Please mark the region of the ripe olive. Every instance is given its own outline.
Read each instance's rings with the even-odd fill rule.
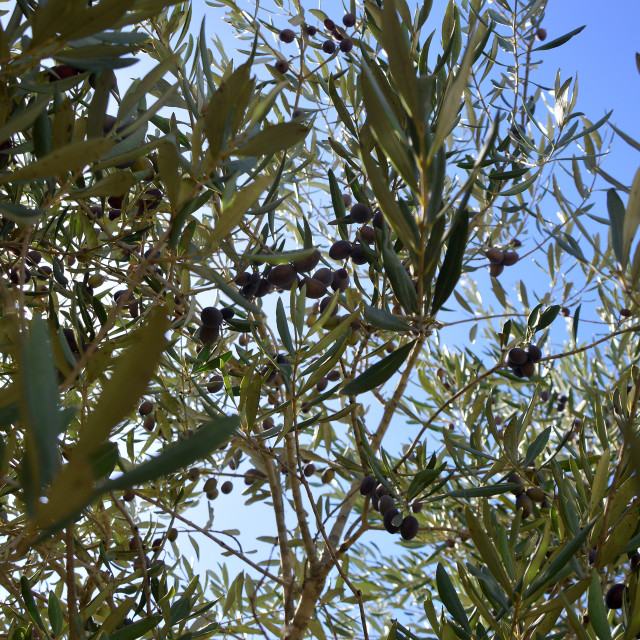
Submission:
[[[338,240],[332,244],[329,250],[329,257],[335,260],[343,260],[348,258],[351,254],[351,243],[345,240]]]
[[[348,13],[343,16],[342,20],[344,25],[348,28],[353,27],[356,23],[356,17],[353,13]]]
[[[155,427],[156,426],[156,422],[155,418],[151,415],[147,415],[149,416],[146,416],[143,422],[143,428],[148,431],[152,431]]]
[[[305,30],[308,36],[312,36],[316,35],[317,31],[317,29],[315,26],[307,25],[305,26]]]
[[[346,290],[349,284],[349,275],[346,269],[342,268],[334,272],[333,277],[333,281],[331,285],[334,291],[339,290],[343,291]]]
[[[217,328],[212,328],[204,326],[199,329],[199,337],[200,341],[204,344],[213,344],[219,337],[221,331]]]
[[[304,258],[301,258],[291,263],[297,272],[308,272],[316,268],[321,258],[321,254],[319,250],[315,249],[310,255]]]
[[[379,497],[378,508],[379,512],[384,515],[386,511],[395,507],[395,501],[392,496],[388,495],[383,495]]]
[[[540,41],[544,41],[546,39],[547,35],[547,31],[543,28],[538,28],[536,31],[535,37]]]
[[[524,376],[529,378],[533,376],[535,373],[535,367],[534,363],[533,363],[529,361],[526,362],[520,366],[521,371]]]
[[[535,363],[539,361],[542,356],[542,352],[540,348],[536,345],[530,345],[525,348],[529,362]]]
[[[491,277],[497,277],[503,272],[504,268],[505,267],[501,264],[491,264],[489,267],[489,272]]]
[[[516,511],[522,509],[523,513],[522,515],[522,519],[527,519],[532,512],[533,504],[531,498],[524,493],[517,496],[516,501]]]
[[[626,595],[627,587],[624,583],[615,583],[607,592],[605,598],[605,603],[608,609],[621,609],[623,606],[623,601]]]
[[[328,372],[327,376],[326,376],[329,381],[334,382],[340,379],[341,376],[339,371],[337,370],[332,370]]]
[[[352,40],[348,38],[345,38],[341,40],[339,44],[339,48],[341,52],[346,53],[350,52],[353,48],[353,44]]]
[[[376,487],[376,481],[375,477],[371,476],[366,476],[361,480],[360,487],[360,491],[361,495],[365,496],[373,493]]]
[[[316,470],[316,467],[314,463],[309,463],[304,467],[303,472],[305,476],[306,477],[310,477],[315,474]]]
[[[135,494],[133,490],[131,489],[126,489],[123,493],[123,500],[129,502],[134,500],[135,498]]]
[[[323,21],[324,27],[329,31],[333,31],[331,30],[335,29],[335,23],[330,19],[328,18]]]
[[[228,494],[232,491],[233,487],[233,485],[231,481],[225,481],[221,486],[220,491],[224,494]]]
[[[312,299],[319,299],[323,297],[327,294],[327,289],[326,285],[322,282],[314,278],[306,277],[301,282],[299,286],[306,285],[306,297]]]
[[[504,258],[502,264],[505,266],[511,266],[519,261],[519,256],[517,252],[513,251],[508,251],[504,253]]]
[[[330,268],[323,267],[316,270],[313,275],[313,278],[321,282],[327,286],[330,286],[333,280],[333,273]]]
[[[283,59],[278,59],[275,63],[274,67],[278,72],[283,74],[287,72],[289,69],[289,65],[287,61]]]
[[[423,503],[414,501],[411,506],[411,511],[412,509],[413,513],[418,513],[422,512],[423,507]]]
[[[212,491],[217,488],[217,479],[215,478],[210,478],[205,481],[203,488],[203,492],[208,492]]]
[[[511,494],[512,493],[517,496],[521,495],[525,490],[523,481],[517,473],[513,472],[507,476],[506,481],[510,484],[516,484],[520,486],[511,490]]]
[[[271,284],[280,289],[289,290],[293,284],[293,283],[297,281],[297,272],[292,264],[280,264],[273,267],[268,273],[267,278]]]
[[[322,51],[328,54],[333,54],[335,51],[336,47],[335,43],[331,40],[325,40],[322,45]]]
[[[152,402],[147,400],[145,400],[140,404],[139,409],[139,413],[141,416],[145,416],[149,414],[153,411],[154,406]]]
[[[485,255],[491,264],[499,265],[503,263],[504,259],[504,252],[496,247],[490,247],[485,253]]]
[[[265,278],[261,278],[258,284],[255,294],[256,297],[263,297],[269,293],[273,291],[273,285]]]
[[[362,203],[357,203],[351,208],[350,213],[351,219],[355,222],[363,224],[369,221],[372,217],[372,212],[370,208],[366,204]]]
[[[207,307],[202,310],[201,315],[201,321],[203,325],[208,328],[215,329],[219,328],[223,324],[224,320],[222,313],[218,308],[214,307]]]
[[[383,520],[383,524],[385,529],[390,533],[395,534],[400,530],[400,526],[395,526],[392,522],[395,518],[401,512],[397,509],[393,508],[388,510],[384,513]]]
[[[195,481],[199,479],[200,475],[200,469],[196,467],[193,467],[188,470],[188,477],[191,481]]]
[[[368,261],[363,248],[360,243],[356,243],[352,248],[351,253],[351,259],[355,264],[360,265],[365,265]]]
[[[360,236],[362,240],[368,244],[372,244],[375,240],[375,230],[372,226],[366,225],[360,229]]]
[[[216,393],[220,391],[224,388],[224,381],[222,375],[213,375],[209,380],[207,385],[207,389],[209,393]]]
[[[223,307],[221,310],[222,315],[224,320],[227,321],[233,318],[235,314],[234,308],[230,307]]]
[[[407,515],[403,520],[400,527],[400,532],[403,539],[408,540],[415,538],[418,533],[419,529],[419,524],[417,518],[411,515]]]
[[[507,362],[508,366],[518,366],[523,364],[528,361],[528,357],[527,353],[524,349],[517,347],[510,349],[507,355]]]
[[[293,30],[288,28],[280,31],[279,35],[279,39],[283,42],[285,43],[289,43],[293,42],[295,38],[295,34]]]

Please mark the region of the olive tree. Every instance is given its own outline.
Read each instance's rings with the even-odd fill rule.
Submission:
[[[583,26],[553,38],[544,30],[545,1],[452,0],[434,29],[431,1],[375,0],[330,14],[295,3],[242,7],[230,0],[207,3],[207,21],[196,25],[191,3],[162,0],[20,0],[2,18],[0,37],[0,353],[2,632],[7,638],[56,637],[109,639],[238,637],[539,638],[633,638],[640,630],[637,413],[640,390],[636,340],[640,255],[633,242],[640,217],[640,181],[625,186],[601,167],[613,134],[640,148],[628,135],[582,113],[573,77],[544,67],[545,51],[570,44]],[[226,529],[217,503],[231,492],[237,514],[266,536]],[[202,557],[195,568],[187,560],[203,543],[234,560],[220,569]],[[151,69],[125,87],[117,83],[143,58]],[[223,14],[238,46],[216,32]],[[593,206],[605,190],[608,216]]]

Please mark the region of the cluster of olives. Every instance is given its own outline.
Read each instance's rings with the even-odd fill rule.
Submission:
[[[526,377],[531,378],[535,373],[535,364],[542,358],[542,350],[536,345],[529,345],[524,349],[517,347],[511,348],[508,353],[506,363],[511,369],[514,375],[520,378]]]
[[[306,275],[318,266],[321,256],[320,251],[316,249],[310,255],[287,264],[281,264],[267,267],[262,275],[257,273],[241,272],[235,279],[236,284],[241,287],[240,292],[245,298],[262,297],[276,290],[289,290],[295,282],[299,288],[306,287],[306,297],[312,299],[319,299],[327,295],[329,289],[344,291],[348,287],[350,279],[346,269],[339,269],[335,271],[325,267],[318,268],[312,275]]]
[[[525,490],[524,483],[521,477],[517,473],[513,472],[506,477],[507,483],[519,485],[510,491],[516,496],[515,507],[516,511],[522,510],[522,519],[526,519],[531,515],[533,508],[533,503],[540,503],[541,508],[550,508],[551,504],[547,501],[547,495],[544,490],[536,486]]]
[[[498,277],[503,271],[505,266],[511,266],[517,263],[519,259],[519,254],[515,251],[504,251],[497,247],[491,247],[484,252],[489,262],[489,272],[492,277]],[[518,243],[516,246],[520,245],[519,240]]]
[[[225,495],[230,493],[233,489],[233,485],[231,481],[226,481],[222,483],[218,491],[218,482],[216,478],[208,478],[203,485],[203,492],[205,493],[208,500],[213,500],[217,498],[220,491]],[[198,472],[199,477],[199,469]]]
[[[419,530],[419,523],[416,517],[412,515],[408,515],[401,519],[401,512],[396,506],[395,501],[386,488],[381,484],[377,484],[376,479],[372,476],[366,476],[361,480],[360,491],[361,495],[371,497],[372,505],[383,517],[383,526],[389,533],[394,534],[399,531],[403,539],[408,540],[415,538]]]
[[[153,414],[154,412],[154,405],[150,400],[145,400],[139,405],[138,412],[140,416],[144,417],[143,426],[145,430],[150,431],[154,428],[156,424],[156,420]]]
[[[323,22],[324,27],[331,35],[333,39],[325,39],[321,46],[323,52],[329,55],[334,54],[337,48],[344,53],[350,52],[353,48],[353,41],[346,34],[343,29],[338,27],[331,19],[327,18]],[[296,35],[294,31],[288,27],[279,32],[278,36],[281,42],[288,44],[294,42]],[[355,14],[348,13],[343,16],[342,21],[345,28],[351,28],[355,26],[357,20]],[[278,59],[275,64],[276,70],[281,73],[286,73],[289,69],[289,65],[287,61],[283,59]],[[307,37],[314,37],[318,31],[316,27],[309,25],[304,25],[304,31]]]
[[[212,306],[203,308],[200,315],[202,325],[199,331],[199,338],[203,344],[213,344],[219,337],[221,328],[223,323],[227,322],[233,318],[235,314],[234,309],[228,306],[221,309]]]

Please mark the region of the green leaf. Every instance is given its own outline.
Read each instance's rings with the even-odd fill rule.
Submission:
[[[580,532],[575,538],[565,543],[559,551],[555,555],[551,561],[524,594],[524,598],[530,596],[543,587],[557,575],[574,556],[583,544],[592,528],[595,523],[595,520],[580,531]]]
[[[140,397],[146,389],[149,382],[155,373],[157,365],[166,345],[165,335],[169,328],[169,322],[164,310],[160,307],[151,312],[146,323],[140,326],[132,335],[128,349],[117,358],[112,375],[104,386],[94,410],[89,414],[81,431],[80,439],[74,453],[89,454],[97,450],[100,445],[107,440],[113,427],[127,417]]]
[[[454,587],[442,564],[438,563],[436,571],[436,583],[440,599],[455,621],[463,627],[468,634],[472,634],[471,628],[465,611]]]
[[[9,202],[0,201],[0,215],[20,225],[28,225],[35,224],[47,211],[37,208],[32,209],[23,205]]]
[[[159,625],[163,620],[163,616],[159,614],[137,621],[129,625],[125,626],[109,635],[109,640],[135,640],[141,637]]]
[[[624,217],[623,229],[622,236],[624,265],[626,266],[629,258],[631,245],[636,234],[640,221],[640,169],[638,169],[634,177]]]
[[[532,444],[528,447],[524,462],[522,464],[523,468],[525,468],[531,463],[542,453],[549,439],[552,427],[548,427],[536,437]]]
[[[307,249],[294,250],[290,251],[285,251],[269,254],[256,254],[248,253],[238,256],[242,259],[250,260],[256,263],[274,265],[283,264],[296,261],[312,255],[316,250],[315,246]]]
[[[358,132],[346,107],[336,88],[335,76],[332,74],[329,79],[328,88],[329,94],[337,113],[343,123],[354,137],[358,138]]]
[[[50,591],[48,601],[48,616],[53,635],[57,637],[61,635],[64,621],[63,614],[60,602],[54,591]]]
[[[51,99],[51,95],[45,94],[40,96],[23,109],[14,111],[10,117],[0,128],[0,143],[7,141],[13,134],[26,129],[30,127],[47,107]]]
[[[9,182],[27,181],[61,175],[69,171],[76,172],[82,170],[88,165],[98,160],[109,151],[115,143],[114,140],[101,138],[75,142],[59,149],[36,161],[9,173],[0,176],[0,185]]]
[[[389,379],[400,367],[405,362],[415,343],[415,340],[400,347],[377,363],[370,367],[363,373],[347,384],[340,391],[340,395],[357,395],[375,388],[381,385]]]
[[[554,321],[558,314],[560,310],[560,305],[553,305],[548,307],[545,311],[541,313],[537,322],[534,330],[537,331],[541,330],[549,326]]]
[[[429,153],[431,158],[436,153],[452,130],[455,121],[458,116],[460,105],[470,72],[475,48],[476,31],[470,34],[465,53],[462,62],[454,80],[450,83],[442,100],[438,113],[433,143]]]
[[[239,416],[231,416],[218,418],[207,423],[200,427],[193,435],[166,448],[157,456],[135,467],[117,478],[107,481],[99,490],[106,491],[124,489],[173,473],[207,456],[210,452],[224,444],[236,430],[239,424]]]
[[[46,629],[35,601],[28,578],[26,576],[22,575],[20,579],[21,591],[25,606],[26,609],[30,617],[38,627],[40,629],[46,634]]]
[[[375,195],[382,210],[387,220],[406,248],[415,255],[419,242],[419,232],[414,218],[406,216],[393,197],[390,191],[389,186],[381,170],[370,153],[366,152],[361,145],[361,157]]]
[[[610,223],[611,237],[611,244],[618,263],[624,268],[626,265],[623,237],[624,239],[625,208],[623,203],[614,188],[607,190],[607,205]]]
[[[116,171],[109,174],[89,187],[72,192],[71,196],[76,199],[83,199],[93,197],[98,197],[121,196],[127,194],[131,188],[136,184],[136,177],[129,171]]]
[[[385,309],[380,309],[367,305],[364,307],[364,319],[370,324],[380,329],[399,332],[407,332],[412,330],[413,327],[393,313]]]
[[[587,25],[584,25],[560,37],[549,42],[532,49],[532,51],[536,51],[547,50],[555,48],[564,44],[576,35],[580,33]]]
[[[272,181],[273,177],[266,175],[260,175],[250,184],[239,189],[229,203],[222,211],[211,233],[210,239],[216,241],[223,239],[231,233],[240,223],[245,215]]]
[[[309,132],[309,127],[301,123],[291,122],[285,122],[266,127],[245,143],[234,150],[234,155],[241,156],[258,156],[275,154],[286,150],[302,141]]]
[[[480,521],[469,507],[465,507],[465,517],[469,533],[479,553],[489,570],[496,580],[502,587],[506,593],[511,593],[513,589],[512,585],[508,577],[497,550],[489,537],[485,531]]]
[[[279,334],[282,341],[289,354],[293,357],[296,352],[290,334],[286,315],[283,303],[281,298],[279,298],[276,307],[276,321]]]
[[[30,322],[28,334],[22,339],[20,365],[22,396],[22,413],[28,429],[28,448],[31,458],[31,470],[34,475],[34,485],[38,487],[48,484],[55,474],[59,464],[58,437],[61,431],[57,374],[56,370],[48,325],[42,318],[34,317]]]
[[[415,474],[408,488],[407,493],[409,499],[413,498],[423,491],[427,487],[435,481],[442,473],[442,472],[446,467],[446,463],[443,463],[440,467],[433,469],[424,469]]]
[[[590,622],[599,640],[612,640],[610,626],[605,608],[603,595],[600,582],[600,578],[597,572],[593,571],[591,576],[591,580],[588,593],[588,610]]]
[[[453,223],[446,254],[436,282],[432,303],[432,314],[436,313],[450,296],[459,280],[462,272],[462,266],[465,250],[467,245],[469,229],[469,215],[466,209],[459,212]]]

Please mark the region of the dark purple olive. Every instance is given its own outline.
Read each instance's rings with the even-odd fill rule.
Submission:
[[[385,514],[387,510],[395,508],[395,501],[392,496],[388,495],[384,495],[379,497],[379,504],[378,508],[379,512],[383,515]]]
[[[338,240],[332,244],[329,250],[329,257],[335,260],[344,260],[348,258],[351,254],[351,250],[352,248],[351,243],[346,240]]]
[[[510,484],[516,484],[520,486],[511,490],[511,494],[512,493],[517,496],[521,495],[525,490],[523,481],[517,473],[513,472],[506,477],[506,482]]]
[[[309,256],[297,260],[292,262],[293,267],[299,272],[308,272],[316,268],[321,258],[321,254],[319,250],[315,249]]]
[[[330,268],[322,267],[314,272],[313,277],[314,279],[318,280],[327,286],[330,286],[333,281],[333,273]]]
[[[516,511],[522,510],[522,518],[523,520],[527,518],[531,515],[533,507],[533,503],[530,497],[524,493],[516,497]]]
[[[279,35],[279,39],[283,42],[288,44],[293,42],[295,38],[295,34],[293,30],[291,29],[284,29],[280,31]]]
[[[333,280],[331,286],[334,291],[339,290],[343,291],[346,290],[349,284],[349,275],[346,269],[342,268],[334,272],[333,276]]]
[[[201,321],[203,325],[208,328],[215,329],[219,328],[223,324],[224,320],[222,313],[218,308],[214,307],[207,307],[202,310],[201,315]]]
[[[355,222],[362,224],[366,223],[371,219],[373,214],[371,210],[366,204],[362,203],[357,203],[351,208],[350,213],[351,219]]]
[[[345,27],[349,28],[353,27],[356,23],[356,17],[353,13],[348,13],[343,16],[342,20]]]
[[[395,526],[392,522],[395,518],[401,512],[397,509],[393,508],[386,511],[383,517],[383,523],[384,527],[389,533],[394,534],[400,530],[400,526]]]
[[[331,40],[325,40],[322,45],[322,51],[328,54],[333,54],[335,51],[336,47],[335,43]]]
[[[371,476],[366,476],[361,480],[360,487],[360,493],[364,496],[372,494],[376,486],[376,481],[375,477]]]
[[[288,73],[289,69],[289,64],[286,60],[282,59],[278,59],[275,63],[274,66],[277,71],[282,74]]]
[[[519,256],[517,252],[513,251],[508,251],[504,253],[504,258],[502,264],[505,266],[511,266],[519,261]]]
[[[489,273],[491,277],[497,277],[503,272],[504,268],[505,267],[501,264],[491,264],[489,267]]]
[[[280,289],[289,290],[293,284],[293,283],[297,281],[297,272],[293,265],[289,264],[280,264],[273,267],[268,273],[267,278],[271,284]]]
[[[520,364],[520,368],[522,372],[525,377],[530,378],[535,374],[535,364],[532,362],[528,361],[521,365]]]
[[[513,347],[515,348],[510,349],[507,355],[507,366],[519,366],[523,364],[528,361],[528,356],[524,349],[517,347]]]
[[[605,603],[608,609],[621,609],[623,606],[623,602],[627,592],[627,586],[622,583],[615,583],[607,592],[605,598]]]
[[[227,321],[233,318],[235,314],[234,308],[230,307],[223,307],[221,310],[222,315],[225,321]]]
[[[540,348],[536,345],[530,345],[524,349],[527,354],[527,357],[530,362],[535,363],[540,360],[542,356],[542,352]]]
[[[343,38],[339,43],[339,48],[341,52],[346,53],[350,52],[353,48],[353,43],[351,39],[347,38]]]
[[[326,30],[331,31],[335,28],[335,24],[331,19],[327,18],[323,21],[324,26]]]
[[[313,26],[307,25],[305,26],[305,30],[308,36],[312,36],[316,35],[317,31],[317,28]]]
[[[154,406],[152,402],[148,400],[145,400],[140,404],[139,409],[139,413],[141,416],[145,416],[149,414],[153,411]]]
[[[499,265],[503,263],[504,259],[504,252],[496,247],[490,247],[485,253],[485,255],[491,264]]]
[[[415,538],[418,533],[419,529],[419,523],[416,517],[408,514],[403,520],[401,524],[400,529],[401,535],[403,539],[408,540]]]
[[[300,286],[306,285],[306,297],[310,299],[319,299],[323,297],[327,294],[327,289],[326,285],[322,282],[313,278],[304,278]]]
[[[207,389],[209,393],[216,393],[220,391],[224,388],[224,381],[222,375],[213,375],[209,380],[207,385]]]
[[[369,263],[364,250],[360,243],[356,243],[352,248],[350,257],[353,262],[358,265],[363,265]]]

